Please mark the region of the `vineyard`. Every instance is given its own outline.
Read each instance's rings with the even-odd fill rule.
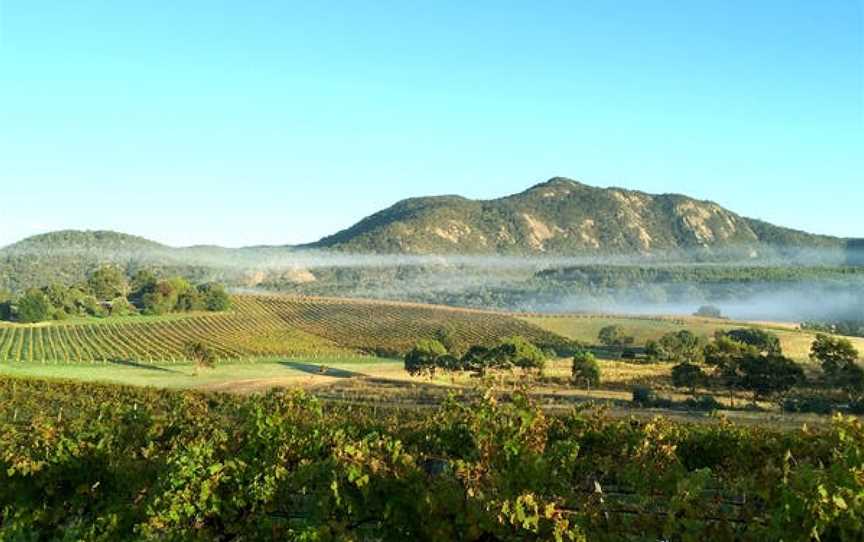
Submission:
[[[265,395],[242,396],[3,378],[0,382],[0,540],[460,540],[471,541],[564,540],[861,541],[864,533],[864,427],[859,420],[837,416],[829,426],[784,432],[769,428],[741,427],[724,421],[690,426],[659,418],[648,421],[608,418],[603,411],[585,410],[554,417],[543,412],[520,388],[454,398],[430,411],[326,404],[300,392],[273,391]]]
[[[203,341],[212,348],[218,357],[228,359],[281,355],[312,356],[347,356],[373,352],[397,355],[408,350],[416,339],[433,337],[445,330],[456,345],[488,344],[505,337],[520,335],[548,347],[564,346],[566,339],[515,318],[499,314],[419,305],[355,300],[244,295],[233,298],[233,311],[138,322],[128,318],[113,324],[110,319],[94,323],[54,323],[42,325],[5,325],[0,328],[0,362],[84,362],[127,359],[148,363],[180,360],[184,358],[184,347],[191,341]]]

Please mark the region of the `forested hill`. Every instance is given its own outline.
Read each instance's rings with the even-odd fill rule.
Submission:
[[[593,253],[646,253],[714,250],[735,247],[751,252],[770,246],[798,250],[802,248],[838,251],[844,250],[846,241],[833,237],[810,234],[742,217],[714,203],[672,194],[656,195],[616,188],[597,188],[564,178],[554,178],[518,194],[492,200],[471,200],[457,196],[415,198],[402,201],[361,221],[350,228],[321,240],[312,246],[356,252],[440,254],[543,254],[566,255]]]
[[[109,231],[88,231],[64,230],[31,237],[0,249],[0,290],[20,291],[30,286],[42,286],[55,282],[65,284],[83,283],[89,273],[100,264],[109,262],[124,265],[136,260],[158,258],[162,259],[174,250],[168,247],[141,237]]]

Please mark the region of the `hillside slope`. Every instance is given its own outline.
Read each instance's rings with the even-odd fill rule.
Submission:
[[[616,188],[596,188],[566,178],[554,178],[518,194],[492,200],[471,200],[456,196],[414,198],[402,201],[361,221],[350,228],[321,240],[312,246],[356,252],[397,253],[545,254],[566,255],[588,253],[648,253],[713,249],[728,247],[762,247],[769,246],[798,248],[843,249],[846,241],[774,226],[761,221],[744,218],[713,203],[673,194],[656,195]]]

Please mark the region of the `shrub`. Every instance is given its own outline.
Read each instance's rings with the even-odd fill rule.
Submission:
[[[833,401],[825,397],[817,395],[808,395],[806,396],[795,396],[785,398],[781,405],[783,411],[787,412],[800,413],[830,414],[836,410],[836,406]]]
[[[652,406],[658,399],[656,392],[651,388],[644,386],[638,386],[632,389],[632,402],[641,406]]]
[[[712,395],[701,395],[696,397],[690,398],[685,401],[684,405],[691,409],[705,411],[721,410],[723,407]]]

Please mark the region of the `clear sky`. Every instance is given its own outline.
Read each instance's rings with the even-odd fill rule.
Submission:
[[[715,201],[741,214],[820,233],[864,237],[864,54],[861,0],[453,1],[180,1],[0,0],[0,246],[32,234],[61,228],[116,229],[176,245],[286,243],[314,241],[406,196],[452,193],[487,199],[515,192],[554,176],[569,176],[596,185],[681,193]]]

